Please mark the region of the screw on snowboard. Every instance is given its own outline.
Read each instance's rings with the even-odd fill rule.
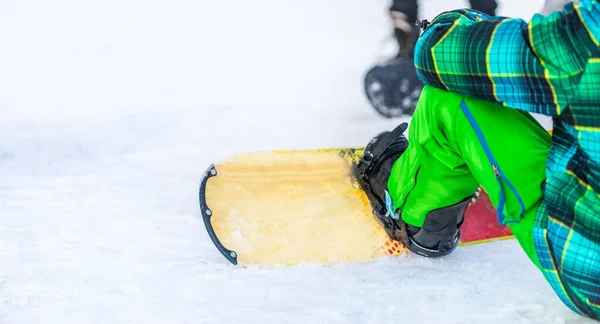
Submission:
[[[257,152],[238,155],[208,167],[201,180],[199,193],[200,209],[207,232],[218,251],[232,264],[246,266],[251,264],[274,265],[291,265],[314,262],[329,264],[341,262],[363,262],[382,256],[394,256],[409,255],[408,250],[388,237],[373,215],[368,199],[352,175],[352,165],[358,162],[363,153],[363,148],[344,148],[336,149]],[[513,237],[508,227],[501,226],[497,221],[495,212],[484,192],[479,199],[467,209],[463,226],[460,245],[468,245]]]

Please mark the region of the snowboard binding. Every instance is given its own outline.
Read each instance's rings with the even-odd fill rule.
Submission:
[[[418,227],[407,224],[402,220],[400,209],[396,210],[391,197],[387,190],[387,183],[394,163],[408,147],[408,142],[403,134],[408,127],[408,123],[402,123],[390,132],[383,132],[373,138],[365,148],[364,154],[360,161],[354,167],[353,171],[361,188],[367,195],[374,215],[379,224],[383,227],[390,238],[401,243],[412,252],[427,257],[441,257],[449,254],[458,246],[460,239],[460,230],[466,209],[471,201],[472,197],[467,198],[457,204],[430,211],[427,215],[422,227]]]
[[[387,181],[390,175],[391,169],[394,163],[408,147],[408,142],[403,133],[408,128],[408,123],[402,123],[391,132],[387,131],[381,133],[374,137],[365,148],[363,156],[354,169],[354,174],[357,178],[360,186],[367,195],[374,213],[379,218],[383,218],[393,212],[387,191]]]

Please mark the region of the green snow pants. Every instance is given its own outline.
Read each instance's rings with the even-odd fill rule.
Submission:
[[[425,86],[410,124],[408,132],[409,147],[394,164],[388,183],[388,190],[394,202],[394,209],[400,209],[400,215],[407,224],[421,227],[429,211],[458,203],[473,194],[480,184],[487,193],[495,206],[503,205],[503,219],[499,220],[508,225],[526,254],[539,269],[540,265],[534,246],[533,229],[536,210],[542,201],[542,184],[545,179],[545,162],[551,145],[551,135],[529,114],[485,101],[465,97],[429,86]],[[465,104],[481,131],[479,138],[463,109]],[[501,168],[502,175],[508,182],[497,176],[489,158],[491,154]],[[491,152],[486,152],[480,140],[482,135]]]

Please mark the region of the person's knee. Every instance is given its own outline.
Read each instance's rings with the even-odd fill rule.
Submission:
[[[491,16],[495,16],[496,15],[497,3],[495,0],[471,0],[471,7],[472,9],[480,11],[487,14]]]

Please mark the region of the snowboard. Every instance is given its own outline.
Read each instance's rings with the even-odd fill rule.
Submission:
[[[382,116],[388,118],[394,118],[404,116],[412,116],[416,107],[421,91],[424,85],[417,77],[416,70],[412,59],[400,58],[396,58],[374,65],[365,74],[363,81],[364,92],[371,106]]]
[[[217,250],[231,263],[242,266],[256,265],[283,265],[287,266],[305,263],[331,264],[343,262],[365,262],[381,257],[400,257],[408,255],[409,251],[396,241],[391,240],[375,218],[366,194],[361,190],[351,170],[363,155],[364,148],[330,149],[254,152],[236,155],[208,167],[201,178],[199,192],[200,211],[207,232]],[[477,192],[466,212],[462,228],[460,246],[512,238],[510,229],[499,224],[494,209],[485,193],[481,192],[477,200]]]

